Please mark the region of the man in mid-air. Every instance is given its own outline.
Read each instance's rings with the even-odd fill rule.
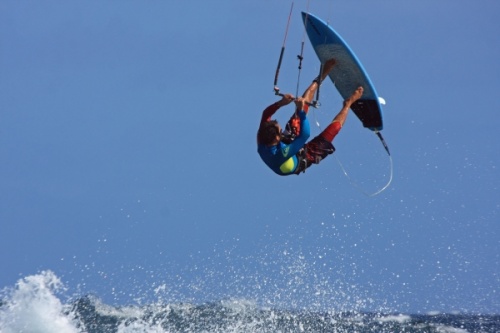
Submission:
[[[310,135],[310,126],[307,116],[310,104],[320,84],[327,76],[336,64],[335,59],[330,59],[324,64],[321,74],[314,80],[301,97],[297,98],[290,94],[285,94],[281,100],[267,107],[263,112],[257,136],[258,153],[266,165],[277,174],[283,176],[302,173],[313,164],[317,164],[323,159],[334,152],[333,140],[343,126],[352,104],[362,97],[363,87],[358,87],[350,97],[343,102],[343,106],[341,110],[332,121],[318,136],[307,142]],[[279,123],[271,118],[281,107],[289,104],[294,100],[296,107],[295,113],[290,120],[284,134]]]

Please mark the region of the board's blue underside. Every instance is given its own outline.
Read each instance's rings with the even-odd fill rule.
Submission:
[[[307,33],[313,47],[322,64],[332,58],[336,59],[336,65],[329,75],[335,86],[343,98],[346,99],[361,85],[364,89],[363,97],[351,107],[353,111],[362,122],[363,126],[375,131],[380,131],[383,127],[381,107],[374,87],[362,65],[344,40],[329,26],[325,22],[313,15],[303,12],[302,14]]]

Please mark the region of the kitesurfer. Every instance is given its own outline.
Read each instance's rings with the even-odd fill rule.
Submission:
[[[307,116],[308,110],[315,93],[321,83],[333,68],[336,60],[332,59],[324,64],[321,74],[314,80],[301,97],[295,98],[290,94],[284,94],[281,100],[267,107],[263,112],[257,136],[258,153],[266,165],[277,174],[282,176],[303,173],[311,164],[317,164],[323,159],[334,152],[333,140],[344,124],[351,105],[363,95],[363,88],[359,87],[350,97],[343,102],[343,106],[341,110],[332,121],[318,136],[307,142],[310,135],[310,126]],[[289,104],[294,100],[296,107],[295,113],[288,123],[285,131],[283,132],[278,122],[270,118],[282,107]]]

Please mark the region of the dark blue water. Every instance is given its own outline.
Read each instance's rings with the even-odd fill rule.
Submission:
[[[102,312],[102,305],[92,298],[84,297],[74,303],[72,311],[87,332],[92,333],[136,331],[145,332],[340,332],[389,332],[500,332],[500,316],[463,314],[412,315],[345,312],[341,313],[329,312],[322,313],[290,311],[273,309],[265,309],[244,301],[230,300],[201,305],[179,304],[154,305],[131,308],[108,308]]]
[[[183,332],[187,333],[222,332],[234,333],[245,332],[291,332],[332,332],[339,333],[392,332],[487,333],[500,332],[500,315],[453,313],[414,314],[368,313],[357,311],[324,311],[292,310],[281,308],[261,306],[252,300],[242,299],[225,299],[203,304],[154,302],[145,304],[117,306],[108,304],[93,296],[64,297],[64,285],[52,272],[47,271],[20,279],[14,288],[8,288],[2,291],[0,303],[0,333],[167,333]]]

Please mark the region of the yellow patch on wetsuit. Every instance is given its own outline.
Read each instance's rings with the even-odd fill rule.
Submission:
[[[281,172],[285,173],[283,174],[288,174],[293,172],[295,168],[295,165],[293,157],[291,157],[283,163],[280,167]]]

